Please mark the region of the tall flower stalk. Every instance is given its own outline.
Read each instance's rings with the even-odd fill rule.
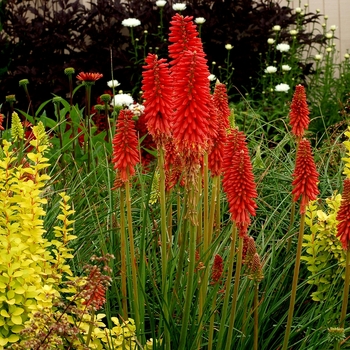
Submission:
[[[293,176],[294,179],[292,183],[293,188],[292,193],[294,203],[301,197],[300,208],[300,212],[301,216],[297,248],[291,293],[286,330],[285,333],[283,345],[283,350],[287,350],[293,318],[296,295],[298,282],[301,256],[305,221],[306,206],[310,200],[315,200],[319,192],[317,187],[318,181],[318,174],[316,170],[316,166],[312,154],[310,142],[306,139],[302,139],[299,143],[296,159],[296,164]]]
[[[129,110],[121,110],[118,119],[115,135],[113,141],[113,157],[112,161],[117,172],[115,187],[125,187],[125,193],[128,235],[129,236],[130,259],[132,275],[132,289],[134,292],[132,296],[128,296],[132,299],[133,311],[135,315],[135,321],[137,329],[140,331],[140,314],[138,294],[139,290],[137,280],[137,268],[132,221],[130,186],[130,181],[135,172],[135,166],[139,161],[138,141],[135,129],[132,112]],[[126,275],[127,271],[121,271],[122,276]],[[121,210],[125,207],[121,200]],[[121,259],[126,259],[127,255],[126,253]],[[121,266],[125,268],[126,264]]]
[[[349,250],[350,230],[350,179],[346,178],[344,181],[343,188],[342,201],[336,218],[339,222],[337,226],[337,234],[342,244],[342,246],[346,253],[345,278],[344,285],[342,306],[340,320],[340,327],[344,329],[348,303],[349,293],[350,271],[350,254]]]
[[[86,73],[82,72],[77,75],[77,79],[80,80],[85,87],[85,130],[87,130],[87,135],[85,132],[85,138],[84,149],[88,156],[88,160],[87,169],[89,173],[91,166],[91,152],[92,154],[91,133],[90,113],[91,107],[91,88],[95,83],[99,79],[103,77],[103,75],[99,73]]]

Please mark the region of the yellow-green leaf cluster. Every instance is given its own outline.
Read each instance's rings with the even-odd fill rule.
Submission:
[[[335,279],[341,274],[345,264],[345,255],[338,237],[336,237],[337,231],[337,223],[336,216],[340,206],[341,198],[341,194],[335,194],[330,198],[326,199],[326,209],[321,208],[320,202],[311,202],[307,208],[305,223],[310,227],[310,234],[305,234],[303,245],[306,249],[301,259],[305,261],[311,274],[307,282],[316,286],[316,291],[312,293],[312,299],[316,301],[323,301],[326,297],[331,285],[334,284]]]
[[[53,301],[60,296],[59,287],[63,274],[72,275],[66,261],[71,255],[67,246],[68,242],[74,238],[69,227],[73,221],[68,219],[73,212],[68,203],[69,197],[62,193],[61,213],[58,219],[62,220],[62,227],[57,227],[57,232],[62,233],[62,247],[56,249],[56,255],[50,252],[52,245],[57,247],[58,243],[53,244],[43,237],[46,232],[44,227],[45,207],[47,201],[42,195],[49,176],[44,172],[48,165],[47,160],[42,153],[47,146],[34,147],[33,151],[25,155],[29,162],[22,162],[17,159],[18,154],[12,150],[13,145],[4,139],[2,147],[0,162],[0,266],[1,273],[0,280],[0,347],[20,341],[21,337],[20,333],[36,311],[45,308],[53,308]],[[33,146],[37,146],[38,139],[31,141]]]
[[[350,126],[345,133],[346,137],[347,135],[347,140],[343,142],[344,145],[346,149],[346,157],[342,158],[345,164],[344,171],[343,173],[345,174],[347,178],[350,178],[350,141]]]

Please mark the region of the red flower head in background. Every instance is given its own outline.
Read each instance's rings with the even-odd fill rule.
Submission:
[[[158,59],[157,55],[153,54],[149,54],[145,60],[147,64],[144,68],[143,74],[143,84],[142,89],[144,92],[143,96],[145,100],[144,105],[145,107],[144,116],[149,133],[151,134],[158,148],[163,147],[167,140],[171,135],[171,124],[170,120],[173,111],[172,106],[172,81],[168,67],[165,59]]]
[[[293,188],[292,192],[293,196],[293,200],[296,202],[300,196],[302,197],[300,207],[300,212],[301,214],[305,213],[307,204],[308,204],[309,200],[315,200],[319,192],[317,187],[319,174],[316,170],[316,166],[312,154],[310,142],[306,138],[300,141],[296,157],[296,164],[295,169],[293,175],[294,179],[292,183]]]
[[[309,111],[306,99],[306,95],[304,87],[301,85],[297,85],[293,97],[289,117],[290,115],[290,124],[292,127],[292,133],[298,138],[300,138],[304,135],[304,131],[308,128],[309,122]]]
[[[124,182],[128,181],[130,177],[135,174],[135,165],[139,162],[138,139],[135,130],[135,124],[133,120],[133,113],[129,110],[121,110],[119,114],[117,123],[116,132],[113,141],[113,157],[112,161],[114,164],[114,169],[118,170],[120,180]]]
[[[240,236],[245,236],[249,225],[251,221],[249,215],[255,216],[256,214],[255,210],[257,206],[254,200],[257,196],[256,185],[254,181],[254,176],[252,170],[252,166],[244,134],[236,130],[232,130],[232,132],[228,137],[228,141],[225,150],[223,169],[224,173],[223,184],[223,188],[226,193],[229,204],[229,210],[231,214],[231,218],[235,223],[239,231]]]
[[[103,74],[97,73],[86,73],[82,72],[77,75],[77,79],[81,81],[88,82],[94,82],[103,77]]]
[[[349,250],[350,230],[350,179],[345,179],[343,185],[343,191],[341,204],[337,214],[336,218],[339,222],[337,225],[337,234],[342,244],[344,250]]]

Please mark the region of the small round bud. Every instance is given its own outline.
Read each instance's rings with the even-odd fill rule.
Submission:
[[[103,111],[105,107],[104,106],[100,104],[96,104],[94,107],[95,110],[99,112]]]
[[[102,94],[100,97],[101,101],[104,101],[102,102],[107,103],[111,101],[111,96],[108,94]]]
[[[226,50],[230,50],[234,48],[233,47],[231,44],[226,44],[225,47]]]
[[[22,87],[20,86],[25,86],[29,84],[29,80],[27,79],[23,79],[19,81],[19,86]]]
[[[58,104],[62,101],[62,97],[58,96],[55,96],[52,100],[52,102],[56,104],[57,103]]]
[[[71,67],[66,68],[64,69],[64,73],[67,75],[71,75],[75,74],[75,69]]]
[[[7,103],[8,102],[11,103],[16,101],[15,95],[7,95],[5,99]]]

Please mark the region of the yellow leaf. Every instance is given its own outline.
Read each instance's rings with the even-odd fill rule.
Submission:
[[[1,316],[6,317],[10,317],[10,316],[7,311],[8,310],[2,309],[0,312]]]
[[[23,323],[22,318],[22,317],[18,315],[16,316],[17,315],[12,315],[11,317],[11,321],[16,325],[21,325]]]

